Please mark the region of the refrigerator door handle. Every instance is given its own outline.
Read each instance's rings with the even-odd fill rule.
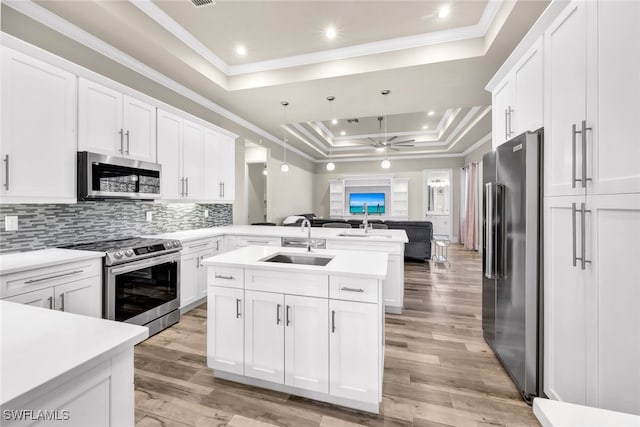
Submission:
[[[494,207],[496,224],[494,234],[495,238],[494,245],[494,256],[496,260],[494,263],[495,267],[495,277],[503,277],[504,275],[505,258],[506,254],[505,247],[506,243],[505,239],[506,235],[505,206],[506,206],[505,197],[505,186],[501,184],[496,184],[496,193]]]
[[[493,236],[494,228],[493,216],[494,208],[494,200],[493,183],[486,183],[485,186],[485,223],[486,248],[485,261],[485,277],[490,279],[494,278],[495,271],[494,270],[494,234]]]

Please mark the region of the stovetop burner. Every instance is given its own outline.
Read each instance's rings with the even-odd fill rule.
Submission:
[[[134,237],[130,238],[102,241],[83,243],[65,246],[62,248],[69,249],[106,252],[105,265],[109,266],[129,262],[136,260],[178,251],[182,248],[180,241],[168,239],[159,239]]]

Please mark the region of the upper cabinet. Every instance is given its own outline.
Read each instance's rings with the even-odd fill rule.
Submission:
[[[80,77],[78,100],[79,104],[78,121],[78,147],[80,151],[87,151],[151,162],[156,162],[156,108],[153,106],[109,88]]]
[[[163,199],[174,201],[233,202],[235,195],[234,183],[235,171],[235,146],[232,138],[210,128],[204,127],[199,124],[162,110],[158,110],[157,161],[162,165],[161,186]]]
[[[524,132],[535,130],[543,126],[543,72],[542,39],[539,39],[519,61],[510,73],[492,90],[493,120],[493,147],[495,148],[515,136]]]
[[[72,74],[8,48],[2,47],[2,109],[1,113],[2,121],[0,159],[0,194],[2,203],[76,203],[76,122],[77,106],[76,77]]]

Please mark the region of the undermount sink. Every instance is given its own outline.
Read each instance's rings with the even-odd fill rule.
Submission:
[[[283,263],[298,264],[320,266],[326,266],[334,257],[325,257],[305,255],[283,254],[276,254],[260,261],[268,262]]]
[[[361,233],[347,232],[342,232],[344,233],[339,233],[338,236],[347,237],[380,237],[389,238],[393,237],[391,235],[377,234],[372,233],[370,234]]]

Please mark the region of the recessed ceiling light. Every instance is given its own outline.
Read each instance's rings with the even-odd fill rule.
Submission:
[[[336,125],[338,122],[338,120],[336,119],[332,119],[331,123],[334,125]]]
[[[429,111],[427,115],[430,116],[434,116],[435,112],[432,110],[430,111]]]
[[[336,27],[330,26],[325,30],[325,37],[329,39],[335,39],[337,35],[337,32],[335,28]]]
[[[442,6],[438,11],[438,16],[439,18],[443,18],[447,17],[450,13],[450,9],[449,6]]]
[[[341,137],[342,136],[346,135],[346,130],[345,132],[344,130],[340,132]]]
[[[422,129],[426,129],[424,130],[428,129],[428,125],[424,125],[423,124]]]
[[[247,52],[245,47],[241,45],[236,47],[236,52],[237,54],[242,56],[246,55]]]

